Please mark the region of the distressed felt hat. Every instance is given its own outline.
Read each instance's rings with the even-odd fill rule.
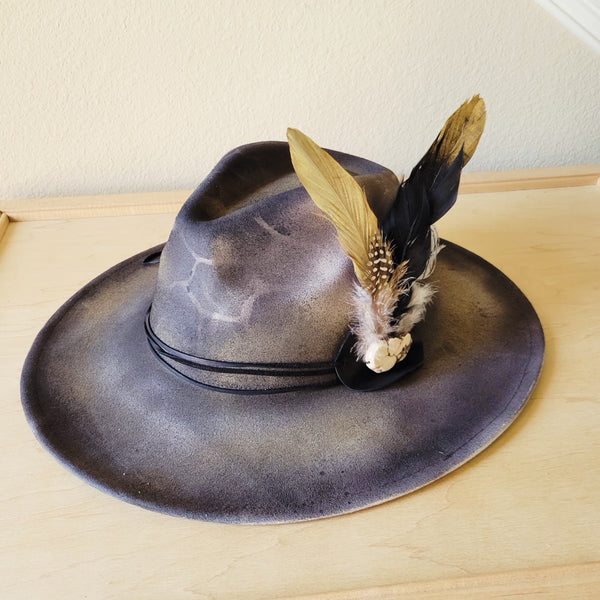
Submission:
[[[388,315],[390,330],[361,346],[355,295],[377,299],[378,286],[362,287],[357,259],[349,254],[336,216],[325,218],[318,197],[328,186],[306,176],[301,159],[317,162],[323,156],[301,134],[292,132],[290,143],[268,142],[246,145],[227,154],[181,208],[167,243],[131,257],[90,282],[58,310],[38,335],[28,355],[22,374],[22,405],[38,438],[57,458],[90,483],[129,502],[171,514],[209,520],[244,523],[272,523],[305,520],[349,512],[387,501],[422,487],[466,462],[500,435],[521,411],[539,375],[544,351],[543,331],[533,308],[517,287],[495,267],[463,248],[446,241],[434,267],[430,259],[436,240],[430,226],[453,204],[470,140],[461,132],[459,149],[449,154],[443,129],[434,146],[435,174],[429,173],[432,149],[404,183],[381,165],[336,151],[327,154],[351,176],[365,196],[367,216],[381,225],[381,247],[367,246],[368,269],[377,269],[377,285],[392,284],[396,299]],[[426,224],[423,240],[414,236],[414,212],[397,213],[395,223],[385,222],[393,207],[413,203]],[[423,273],[435,285],[435,296],[422,298],[428,312],[414,316],[418,286],[424,286]],[[413,231],[402,243],[385,245],[403,230]],[[403,348],[392,357],[392,340],[402,340]],[[407,314],[413,314],[408,332],[399,325]],[[402,283],[386,274],[388,259]]]

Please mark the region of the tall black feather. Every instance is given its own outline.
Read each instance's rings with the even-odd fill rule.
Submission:
[[[463,154],[462,149],[451,163],[447,163],[439,153],[440,143],[436,143],[416,166],[406,180],[401,183],[394,201],[380,225],[385,238],[392,243],[394,261],[397,265],[407,260],[406,277],[412,282],[424,272],[431,253],[431,226],[440,217],[447,212],[456,201],[463,162]],[[406,308],[410,300],[410,293],[400,297],[395,313],[398,317]]]
[[[401,183],[397,195],[388,212],[380,224],[383,233],[386,239],[393,243],[394,250],[394,259],[398,264],[408,259],[408,276],[417,278],[423,271],[429,255],[431,225],[448,210],[456,201],[463,160],[462,149],[454,160],[449,164],[439,157],[437,152],[428,152],[412,171],[409,177]]]
[[[406,280],[411,282],[423,275],[431,254],[431,226],[449,210],[456,201],[462,169],[474,153],[484,128],[486,114],[484,101],[477,95],[464,103],[448,119],[433,144],[412,171],[409,177],[400,184],[397,195],[388,212],[379,224],[384,236],[392,245],[394,263],[399,264],[407,260]],[[410,300],[410,291],[399,298],[394,315],[397,319],[405,310]]]

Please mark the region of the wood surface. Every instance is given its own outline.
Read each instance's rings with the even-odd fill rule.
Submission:
[[[404,498],[348,515],[304,523],[268,526],[236,526],[185,520],[137,508],[91,487],[66,470],[37,442],[23,415],[19,395],[20,370],[33,338],[53,312],[85,283],[115,263],[167,239],[174,213],[11,222],[0,240],[0,542],[0,596],[12,599],[209,599],[305,597],[322,600],[391,598],[438,600],[486,598],[600,599],[600,402],[598,390],[600,186],[592,185],[505,192],[463,194],[439,225],[441,235],[472,250],[502,269],[530,298],[544,326],[547,348],[543,373],[524,412],[500,439],[460,469]]]
[[[513,598],[535,598],[547,600],[557,600],[589,598],[597,597],[595,592],[600,589],[600,562],[575,565],[546,568],[521,570],[482,576],[439,580],[375,587],[364,589],[289,598],[283,600],[446,600],[450,598],[459,598],[463,600],[495,600]]]
[[[521,169],[515,170],[465,173],[461,178],[460,193],[480,193],[566,187],[597,185],[600,178],[600,165],[581,165],[556,168]]]

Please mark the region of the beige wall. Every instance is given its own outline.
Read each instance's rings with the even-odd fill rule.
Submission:
[[[469,170],[483,170],[600,162],[600,57],[531,0],[369,0],[254,0],[123,2],[119,1],[5,0],[0,4],[0,127],[4,147],[0,155],[0,199],[126,191],[159,190],[194,187],[226,150],[250,141],[284,138],[287,125],[301,128],[321,144],[376,160],[404,174],[427,148],[447,116],[468,96],[480,92],[488,103],[488,128]]]

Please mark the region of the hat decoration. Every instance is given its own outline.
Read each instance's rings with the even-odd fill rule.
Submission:
[[[288,129],[288,138],[293,166],[300,180],[315,203],[335,226],[340,246],[352,261],[356,278],[352,300],[353,325],[341,351],[348,365],[348,348],[372,373],[386,373],[398,364],[394,378],[368,375],[357,376],[355,370],[338,369],[339,378],[350,387],[361,389],[378,389],[418,367],[422,361],[422,349],[416,345],[410,358],[412,342],[411,331],[423,318],[434,291],[432,284],[425,281],[433,271],[440,246],[434,223],[449,210],[456,201],[461,171],[475,151],[485,124],[485,103],[478,95],[466,102],[449,118],[429,150],[399,187],[395,198],[384,216],[379,220],[368,203],[366,193],[350,173],[306,135],[295,129]],[[399,365],[408,358],[412,365]]]

